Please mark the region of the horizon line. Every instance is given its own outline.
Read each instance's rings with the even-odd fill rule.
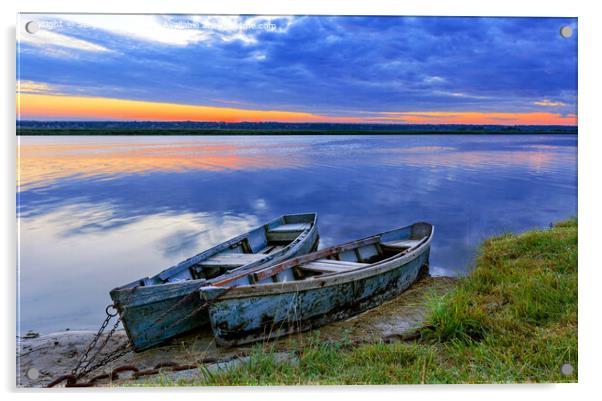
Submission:
[[[215,121],[207,120],[203,121],[189,120],[178,120],[174,121],[166,120],[75,120],[31,119],[24,119],[20,120],[16,120],[17,126],[20,123],[55,123],[59,124],[72,123],[92,123],[107,124],[111,123],[122,124],[135,123],[139,124],[144,123],[159,123],[169,125],[184,123],[193,124],[215,124],[236,125],[251,124],[255,125],[266,124],[295,125],[331,125],[342,126],[346,125],[361,126],[395,126],[399,127],[408,126],[494,126],[498,127],[502,126],[511,127],[578,127],[578,124],[515,124],[473,123],[432,123],[428,122],[420,123],[402,123],[380,122],[296,122],[274,121],[239,121],[235,122],[229,121]]]

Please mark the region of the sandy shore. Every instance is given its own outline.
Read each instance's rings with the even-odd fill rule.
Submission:
[[[286,359],[294,358],[290,351],[303,346],[303,341],[309,335],[319,335],[325,341],[341,341],[343,338],[354,343],[362,343],[378,341],[401,341],[424,324],[427,297],[433,293],[442,293],[448,290],[454,285],[455,279],[444,277],[424,277],[398,297],[378,307],[350,319],[325,326],[311,333],[302,333],[270,342],[270,346],[279,351],[279,357]],[[67,331],[43,335],[35,338],[19,338],[17,360],[17,385],[23,387],[43,387],[58,377],[69,373],[73,368],[96,333],[92,331]],[[210,328],[205,328],[193,333],[174,339],[165,345],[139,353],[129,352],[103,369],[107,373],[120,366],[131,365],[141,370],[151,369],[159,364],[172,363],[192,365],[203,365],[203,369],[213,371],[244,363],[252,345],[227,349],[216,347]],[[126,343],[128,338],[121,329],[108,342],[103,355]],[[111,385],[134,384],[130,373],[123,372],[117,381],[105,380],[99,381],[96,385]],[[161,372],[176,378],[198,374],[198,369],[193,369],[172,373],[167,369]],[[152,376],[144,376],[136,380],[152,380]],[[210,359],[212,363],[202,363]],[[99,370],[94,375],[104,372]]]

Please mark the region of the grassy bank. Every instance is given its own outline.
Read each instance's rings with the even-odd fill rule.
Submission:
[[[238,385],[448,383],[571,382],[577,381],[577,220],[569,220],[546,230],[531,231],[520,235],[506,235],[490,239],[483,244],[473,272],[445,296],[432,298],[428,323],[417,340],[406,342],[354,345],[343,339],[337,343],[324,343],[314,335],[295,353],[293,362],[284,362],[266,345],[256,348],[249,362],[215,374],[206,373],[197,378],[179,382],[160,380],[163,385]],[[574,373],[566,376],[561,373],[561,366],[568,363],[574,367]]]

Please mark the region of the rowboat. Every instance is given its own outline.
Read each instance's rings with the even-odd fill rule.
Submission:
[[[203,286],[211,285],[220,280],[251,273],[262,268],[293,257],[306,254],[318,248],[317,213],[283,215],[261,226],[204,251],[151,277],[146,277],[116,288],[109,292],[134,350],[139,351],[149,348],[179,334],[189,331],[209,322],[207,312],[198,296],[198,290]]]
[[[386,232],[298,257],[251,272],[246,272],[215,281],[200,289],[200,296],[207,308],[217,345],[228,347],[274,338],[296,332],[308,330],[337,320],[344,319],[376,306],[406,290],[428,266],[430,249],[434,228],[430,223],[416,223],[409,226]]]

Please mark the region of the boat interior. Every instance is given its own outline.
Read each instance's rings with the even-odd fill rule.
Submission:
[[[303,256],[241,276],[234,280],[224,280],[213,285],[244,285],[276,283],[312,279],[322,276],[349,272],[363,268],[384,260],[410,252],[429,238],[433,227],[426,223],[418,223],[414,225],[343,245],[326,249],[307,255]]]
[[[311,230],[317,224],[317,215],[313,213],[284,215],[246,233],[215,246],[175,265],[150,278],[146,277],[116,288],[112,291],[130,289],[138,287],[180,282],[199,279],[215,279],[226,273],[241,269],[252,268],[266,262],[273,256],[281,256],[288,251],[287,247]]]
[[[315,222],[315,214],[302,214],[298,215],[286,215],[274,220],[243,235],[216,246],[165,271],[147,280],[151,283],[157,283],[176,282],[194,279],[212,279],[242,267],[258,264],[268,257],[282,252],[303,233],[311,229]]]
[[[274,254],[282,250],[293,242],[305,230],[311,228],[311,223],[296,223],[292,224],[284,224],[265,231],[265,235],[256,235],[244,238],[221,251],[190,267],[194,279],[210,279],[231,271],[240,267],[254,263],[263,259],[268,255]],[[252,239],[257,241],[258,237],[261,243],[260,246],[253,247]]]

